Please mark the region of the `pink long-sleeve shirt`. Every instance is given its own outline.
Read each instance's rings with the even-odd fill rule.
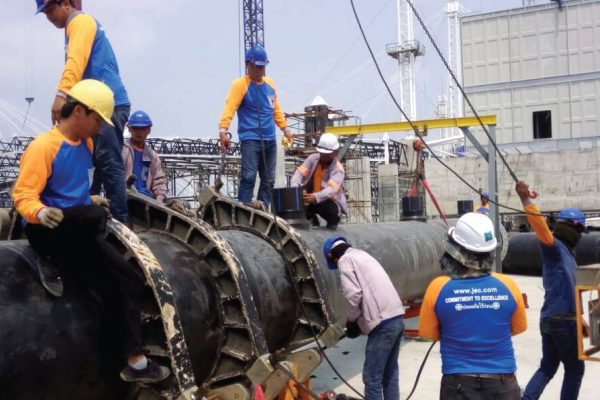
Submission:
[[[405,311],[401,300],[387,273],[375,258],[364,251],[350,247],[338,261],[338,267],[341,273],[341,282],[342,292],[347,302],[347,317],[349,321],[357,321],[363,334],[368,334],[384,320],[403,315]]]

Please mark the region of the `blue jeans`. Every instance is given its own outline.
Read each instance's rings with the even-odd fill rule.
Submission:
[[[563,400],[572,400],[577,399],[579,392],[581,383],[584,373],[584,362],[578,359],[576,324],[574,320],[561,319],[557,317],[551,317],[549,318],[543,318],[540,322],[540,328],[542,336],[542,350],[543,354],[540,367],[533,376],[527,385],[523,397],[524,400],[538,399],[541,395],[548,382],[552,379],[562,361],[565,370],[560,399]]]
[[[93,183],[91,189],[91,194],[99,194],[102,185],[110,202],[110,207],[112,215],[121,222],[128,222],[128,217],[127,198],[124,171],[124,163],[122,158],[123,138],[123,134],[130,112],[130,105],[115,106],[112,118],[114,128],[103,122],[101,131],[94,139],[94,161],[95,169]]]
[[[239,202],[244,203],[248,203],[252,202],[253,194],[257,172],[260,178],[260,184],[257,199],[268,205],[271,204],[271,197],[274,185],[275,176],[276,154],[276,141],[263,141],[266,163],[263,160],[262,146],[260,140],[247,140],[241,142],[241,174],[238,198]]]
[[[404,330],[403,316],[399,316],[382,322],[369,334],[365,352],[365,361],[363,371],[363,381],[365,385],[365,399],[372,400],[400,400],[398,358],[401,341]]]

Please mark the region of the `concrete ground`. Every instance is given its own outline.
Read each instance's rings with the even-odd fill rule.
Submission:
[[[518,365],[517,378],[523,388],[538,367],[541,356],[541,339],[538,326],[540,310],[542,305],[544,293],[540,277],[513,276],[522,291],[528,295],[529,309],[527,309],[528,331],[513,338]],[[364,360],[365,336],[354,340],[345,339],[327,353],[339,372],[353,386],[362,393],[364,389],[361,372]],[[404,341],[399,355],[401,399],[405,399],[412,388],[420,365],[431,342],[423,342],[409,339]],[[441,361],[438,343],[430,354],[412,399],[417,400],[439,399],[439,386],[441,379]],[[314,372],[313,387],[317,393],[333,389],[339,394],[343,393],[351,396],[353,392],[340,381],[325,362]],[[600,398],[598,384],[600,373],[600,362],[586,362],[586,370],[581,389],[579,399],[588,400]],[[559,399],[563,373],[562,365],[554,378],[548,385],[541,399],[552,400]],[[416,321],[407,321],[407,327],[416,327]]]

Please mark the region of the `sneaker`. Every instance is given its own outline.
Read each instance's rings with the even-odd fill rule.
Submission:
[[[120,376],[123,381],[130,382],[153,383],[162,381],[170,375],[170,370],[166,367],[159,365],[148,358],[148,364],[146,368],[142,370],[138,370],[128,365],[120,372]]]

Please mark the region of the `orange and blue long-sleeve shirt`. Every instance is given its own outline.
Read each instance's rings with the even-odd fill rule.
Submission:
[[[493,273],[481,277],[457,279],[444,276],[434,279],[427,288],[420,313],[419,332],[420,336],[435,340],[441,340],[442,372],[446,374],[475,373],[513,373],[516,369],[516,364],[511,336],[526,331],[527,323],[524,303],[520,290],[511,278],[505,275]]]
[[[545,291],[544,302],[541,312],[541,317],[546,318],[556,316],[574,315],[576,310],[575,299],[575,287],[576,281],[575,272],[577,265],[574,254],[569,247],[559,240],[555,239],[538,207],[527,199],[524,203],[524,209],[527,213],[527,218],[540,243],[542,258],[543,284]]]
[[[64,69],[58,87],[59,91],[66,93],[78,82],[84,79],[95,79],[103,82],[113,90],[116,106],[130,104],[128,96],[120,76],[116,57],[102,25],[92,17],[79,11],[70,16],[66,28],[67,46],[66,50],[67,54]]]
[[[31,142],[21,157],[19,175],[13,193],[13,197],[16,209],[26,222],[35,224],[39,224],[38,213],[44,208],[49,207],[62,209],[69,207],[90,204],[89,190],[94,169],[93,162],[93,144],[91,139],[75,142],[68,139],[55,126],[52,130],[42,135]]]
[[[284,130],[287,125],[284,114],[279,103],[275,83],[269,78],[265,76],[260,84],[255,82],[247,75],[235,80],[232,84],[226,100],[224,108],[219,124],[219,128],[228,130],[236,111],[238,119],[238,134],[240,141],[253,140],[265,140],[272,141],[276,140],[275,131],[275,125]]]

